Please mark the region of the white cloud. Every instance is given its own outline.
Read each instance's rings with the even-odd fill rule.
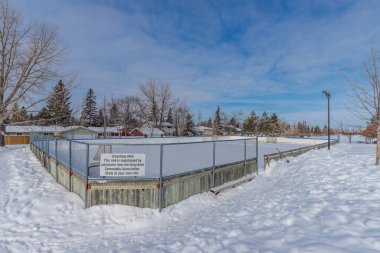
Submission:
[[[14,3],[28,20],[38,20],[54,24],[60,27],[62,43],[68,46],[66,72],[77,71],[80,79],[85,80],[74,96],[78,107],[88,87],[93,87],[98,97],[105,95],[131,95],[137,92],[136,86],[139,82],[154,79],[171,83],[176,94],[180,96],[185,96],[195,112],[200,109],[212,111],[216,105],[226,103],[228,108],[234,108],[233,103],[248,111],[253,107],[267,104],[268,108],[275,110],[285,117],[308,116],[307,110],[314,110],[321,99],[310,94],[318,94],[326,88],[338,95],[346,90],[343,74],[356,75],[355,71],[359,68],[371,41],[376,43],[380,38],[379,14],[380,7],[378,2],[360,1],[341,4],[326,2],[287,2],[290,11],[282,12],[280,4],[275,10],[263,11],[252,3],[226,6],[219,2],[195,2],[158,4],[154,1],[150,4],[139,2],[127,2],[127,7],[121,8],[122,3],[110,4],[88,1],[62,1],[22,0]],[[324,10],[323,14],[317,15],[312,11],[318,9]],[[261,96],[271,98],[269,102],[257,99]],[[304,102],[303,96],[307,96],[311,101]],[[335,105],[341,108],[340,102]]]

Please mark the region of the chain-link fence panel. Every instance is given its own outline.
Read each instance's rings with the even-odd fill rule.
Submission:
[[[47,141],[44,141],[43,146],[43,150],[45,154],[48,154],[49,152],[49,140],[45,140]]]
[[[257,153],[256,147],[257,143],[256,139],[247,139],[246,142],[246,156],[247,160],[251,160],[256,158],[257,156],[256,151]]]
[[[46,141],[45,140],[41,140],[40,143],[40,148],[42,152],[45,152],[45,145]]]
[[[72,169],[80,174],[84,177],[86,177],[87,173],[87,159],[86,161],[87,153],[87,145],[79,142],[72,141],[71,156],[71,165]]]
[[[202,143],[191,143],[171,144],[167,144],[163,145],[163,177],[181,174],[213,167],[213,142],[204,142]]]
[[[83,143],[94,145],[106,145],[125,144],[137,144],[132,140],[139,140],[135,142],[142,144],[140,143],[146,139],[147,138],[136,136],[138,137],[121,137],[115,138],[97,139],[93,139],[81,140],[82,144]]]
[[[235,141],[222,141],[216,142],[216,147],[215,156],[216,166],[217,166],[244,161],[244,151],[245,149],[244,140],[237,140]]]
[[[36,147],[39,148],[40,146],[40,140],[37,138],[35,142]]]
[[[49,155],[50,157],[54,157],[54,159],[56,154],[55,150],[56,148],[55,144],[55,141],[56,140],[52,139],[48,141],[48,147]]]
[[[61,163],[68,167],[70,166],[70,154],[69,149],[70,141],[66,140],[57,140],[57,160]]]
[[[167,144],[190,143],[202,142],[221,141],[230,141],[246,139],[246,137],[238,136],[217,136],[209,137],[205,136],[183,137],[151,137],[147,138],[136,136],[131,137],[125,137],[113,139],[96,139],[82,140],[79,142],[90,144],[112,145],[115,144],[133,144],[131,145],[138,144],[147,145],[149,144],[154,145]]]
[[[108,143],[99,145],[100,144],[89,145],[89,155],[90,175],[91,179],[123,180],[133,180],[144,179],[159,178],[160,174],[160,145],[124,145],[106,142]],[[100,166],[102,154],[116,154],[125,155],[130,154],[145,155],[145,162],[143,167],[145,168],[145,175],[133,176],[106,176],[100,175]],[[125,162],[121,160],[124,165],[125,167]]]

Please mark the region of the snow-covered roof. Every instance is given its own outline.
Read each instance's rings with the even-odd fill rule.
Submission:
[[[213,129],[209,127],[203,126],[199,126],[195,127],[195,130],[198,131],[212,131]]]
[[[130,132],[132,132],[136,130],[140,131],[143,134],[148,136],[152,134],[155,135],[161,135],[165,134],[164,132],[157,128],[153,128],[153,134],[152,132],[152,128],[135,128],[135,129]]]
[[[85,127],[81,126],[69,126],[71,127],[67,127],[62,131],[59,133],[66,133],[70,131],[72,131],[78,129],[83,129],[87,130],[91,132],[97,133],[97,132]]]
[[[175,132],[175,128],[169,128],[165,127],[161,129],[163,130],[162,131],[166,133],[170,133],[170,134]]]
[[[240,128],[236,127],[232,125],[228,125],[227,127],[231,129],[233,129],[238,132],[241,132],[243,130]]]
[[[51,126],[40,126],[32,125],[28,126],[14,125],[7,125],[5,129],[6,134],[7,133],[28,133],[32,132],[51,133],[59,133],[66,132],[71,130],[80,128],[87,129],[93,132],[98,133],[103,133],[105,128],[101,127],[93,127],[73,126],[69,126],[65,127],[53,125]],[[117,127],[107,127],[106,130],[107,133],[117,133],[123,128],[119,126],[115,126]]]
[[[57,125],[49,126],[40,126],[32,125],[28,126],[14,125],[7,125],[5,128],[5,132],[8,133],[27,133],[34,132],[53,133],[59,133],[66,130],[67,128],[68,127],[55,126]]]
[[[174,125],[172,123],[168,122],[162,122],[162,126],[165,127],[173,127]]]
[[[174,125],[172,123],[168,122],[162,122],[162,127],[173,127]],[[146,126],[150,126],[154,125],[155,126],[159,126],[160,124],[160,122],[157,122],[157,124],[155,124],[151,121],[150,121],[145,124],[143,125]]]
[[[115,126],[117,127],[106,127],[106,133],[119,133],[121,131],[122,127]],[[88,127],[88,129],[90,129],[92,131],[99,133],[103,133],[104,131],[104,127]]]

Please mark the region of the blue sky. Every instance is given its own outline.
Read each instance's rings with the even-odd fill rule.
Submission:
[[[16,0],[10,2],[20,10],[25,19],[48,23],[58,27],[60,32],[59,42],[67,48],[66,62],[62,67],[66,73],[76,73],[81,86],[73,91],[74,106],[78,109],[88,88],[93,87],[100,101],[105,96],[136,95],[138,83],[152,79],[171,84],[175,95],[185,98],[193,113],[202,110],[205,120],[219,104],[224,112],[242,110],[246,113],[253,110],[260,114],[265,110],[270,113],[275,112],[290,123],[306,120],[314,124],[324,124],[326,116],[326,100],[320,92],[327,88],[332,94],[332,125],[337,126],[341,123],[350,125],[365,124],[353,117],[344,107],[348,104],[349,80],[364,82],[360,67],[366,58],[371,44],[380,50],[380,1],[305,1],[208,1],[204,0],[194,1],[137,1],[97,0],[93,1],[57,0]]]

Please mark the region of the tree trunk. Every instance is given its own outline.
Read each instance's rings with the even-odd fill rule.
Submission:
[[[4,135],[5,131],[3,122],[0,122],[0,146],[5,146],[5,142]]]
[[[376,144],[377,142],[376,147],[376,161],[375,165],[379,165],[380,159],[380,141],[379,143],[380,139],[380,124],[378,124],[377,127],[377,140]]]

